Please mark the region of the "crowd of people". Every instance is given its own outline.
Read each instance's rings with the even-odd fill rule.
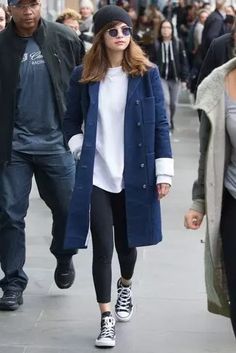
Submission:
[[[133,2],[118,0],[115,6],[99,0],[96,9],[92,0],[81,0],[78,12],[73,9],[66,9],[52,22],[42,19],[40,0],[8,0],[8,7],[0,3],[0,103],[1,107],[0,130],[0,262],[4,277],[0,281],[3,295],[0,299],[0,310],[15,311],[23,304],[23,293],[27,286],[28,278],[24,270],[25,256],[25,223],[33,175],[36,181],[40,196],[51,210],[53,224],[50,251],[56,257],[55,282],[60,289],[70,288],[75,278],[73,258],[79,248],[87,248],[89,228],[92,236],[93,254],[93,278],[97,301],[101,315],[101,330],[94,344],[99,347],[114,347],[116,342],[115,321],[129,321],[133,313],[132,280],[137,258],[137,247],[157,244],[162,238],[160,202],[170,191],[174,171],[171,144],[171,133],[175,128],[174,117],[180,89],[187,89],[194,95],[199,114],[201,151],[197,180],[193,187],[193,204],[185,216],[185,227],[198,230],[206,213],[208,223],[206,239],[206,274],[209,311],[230,316],[236,337],[236,247],[234,223],[234,212],[236,193],[236,145],[234,133],[236,129],[236,107],[235,10],[233,6],[226,6],[226,0],[217,0],[214,10],[207,1],[168,1],[162,11],[155,5],[137,8]],[[117,299],[113,317],[111,302],[112,257],[114,244],[118,255],[121,274],[117,281]]]
[[[163,69],[161,73],[170,130],[174,131],[174,113],[180,89],[186,87],[191,95],[191,99],[195,95],[199,79],[199,75],[202,64],[211,43],[215,39],[227,33],[234,31],[235,9],[233,5],[225,6],[226,0],[216,0],[216,5],[215,10],[207,0],[198,0],[192,1],[182,0],[176,1],[168,0],[166,5],[160,10],[157,5],[151,5],[137,8],[134,2],[130,2],[126,0],[117,0],[116,4],[127,12],[131,18],[132,22],[132,34],[134,39],[141,47],[147,55],[150,60]],[[99,1],[96,9],[92,0],[81,0],[79,4],[79,13],[73,9],[66,8],[56,19],[56,22],[64,24],[74,30],[78,35],[82,42],[86,51],[90,49],[92,45],[94,35],[93,26],[93,15],[97,9],[107,4],[107,1]],[[10,17],[6,7],[1,3],[0,8],[0,30],[4,29],[10,19]],[[172,28],[170,38],[163,39],[163,31],[162,26],[166,27],[164,20],[169,21],[169,24]],[[165,47],[166,52],[163,51]]]

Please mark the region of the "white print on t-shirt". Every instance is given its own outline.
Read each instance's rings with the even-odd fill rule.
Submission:
[[[28,53],[24,53],[21,63],[22,61],[22,63],[28,60]]]
[[[29,55],[28,53],[24,53],[21,63],[25,62],[29,60],[29,58],[31,59],[31,63],[32,65],[36,65],[45,64],[44,58],[43,57],[41,51],[38,51],[34,52]]]

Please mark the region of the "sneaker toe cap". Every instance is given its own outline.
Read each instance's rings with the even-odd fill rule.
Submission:
[[[125,311],[117,311],[116,313],[118,317],[122,318],[126,318],[129,317],[130,313],[129,313]]]

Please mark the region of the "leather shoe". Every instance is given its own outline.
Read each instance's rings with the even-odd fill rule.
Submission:
[[[56,285],[61,289],[65,289],[70,288],[74,281],[75,277],[75,271],[72,259],[72,256],[71,258],[63,259],[57,259],[57,266],[55,270],[54,277]]]
[[[18,309],[21,304],[22,306],[23,302],[23,298],[22,291],[9,290],[5,290],[7,291],[4,291],[3,295],[0,299],[0,310],[5,311],[13,311]]]

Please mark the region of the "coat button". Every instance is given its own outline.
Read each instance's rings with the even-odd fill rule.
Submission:
[[[144,163],[141,163],[140,166],[142,168],[144,168],[145,164],[144,166]]]
[[[140,127],[141,126],[141,122],[139,122],[141,121],[137,122],[137,126]]]
[[[135,102],[136,105],[139,105],[141,103],[139,102],[141,101],[137,100]]]
[[[148,185],[144,184],[142,186],[143,189],[146,189],[148,187],[146,186]]]
[[[142,142],[138,143],[138,147],[142,147],[142,143],[140,143]]]

